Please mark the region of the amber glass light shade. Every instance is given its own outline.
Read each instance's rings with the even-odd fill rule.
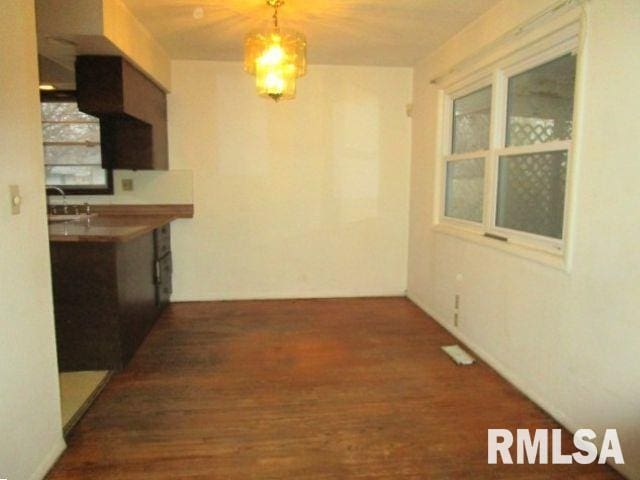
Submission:
[[[306,40],[302,33],[275,28],[267,32],[252,33],[247,36],[245,42],[245,71],[256,77],[256,86],[259,95],[272,98],[276,101],[282,100],[293,99],[296,93],[296,79],[306,74]]]

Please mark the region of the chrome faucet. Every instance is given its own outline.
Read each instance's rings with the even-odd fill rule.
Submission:
[[[63,198],[63,214],[68,214],[68,207],[66,197],[66,195],[63,189],[59,187],[55,186],[48,186],[47,188],[46,186],[46,191],[53,190],[59,193]],[[54,209],[56,208],[52,206],[52,213],[55,213]]]

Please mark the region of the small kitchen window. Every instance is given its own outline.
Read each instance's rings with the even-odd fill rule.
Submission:
[[[103,168],[100,135],[100,119],[79,111],[73,92],[55,92],[54,96],[42,96],[41,109],[44,156],[45,178],[46,186],[55,186],[63,188],[66,194],[112,194],[112,170]]]
[[[574,104],[577,58],[575,41],[565,41],[561,47],[526,55],[519,53],[518,58],[508,57],[491,69],[476,73],[474,81],[461,88],[459,82],[453,91],[444,91],[444,106],[441,166],[441,193],[438,225],[454,234],[458,232],[468,238],[473,233],[515,245],[562,256],[564,252],[567,226],[567,192],[572,160]]]

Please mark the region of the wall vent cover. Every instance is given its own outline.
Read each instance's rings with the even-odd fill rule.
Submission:
[[[442,350],[450,356],[453,360],[453,361],[459,365],[472,365],[476,360],[458,345],[451,345],[449,346],[441,346]]]

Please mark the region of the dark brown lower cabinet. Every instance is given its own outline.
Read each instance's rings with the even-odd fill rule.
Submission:
[[[166,259],[158,259],[156,255],[156,240],[153,232],[122,243],[51,242],[52,276],[59,371],[96,370],[118,370],[124,368],[146,336],[163,309],[168,304],[171,287],[171,252],[165,253]],[[163,275],[162,270],[168,259],[169,267]],[[163,287],[168,290],[168,294],[161,294]]]

